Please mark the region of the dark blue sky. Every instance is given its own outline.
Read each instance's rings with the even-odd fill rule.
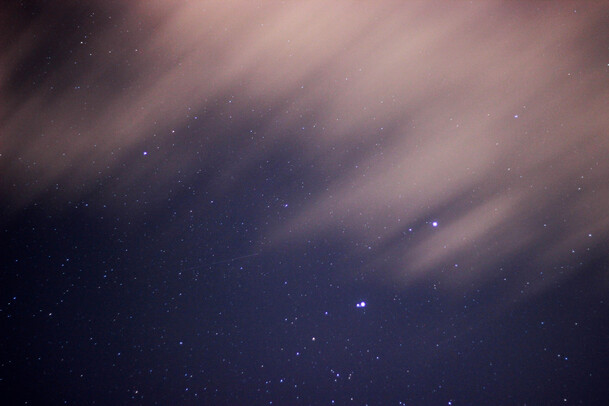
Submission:
[[[609,394],[608,252],[609,150],[607,6],[590,2],[457,4],[441,2],[358,4],[309,2],[305,4],[184,2],[38,2],[5,6],[0,21],[0,227],[3,236],[0,281],[0,391],[7,404],[444,405],[601,405]]]

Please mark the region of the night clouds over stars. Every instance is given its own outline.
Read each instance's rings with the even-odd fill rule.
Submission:
[[[602,2],[476,3],[422,2],[319,2],[91,1],[46,3],[41,1],[4,6],[0,18],[0,222],[3,239],[0,288],[0,392],[6,404],[166,404],[381,405],[602,404],[608,396],[609,328],[609,133],[609,14]]]

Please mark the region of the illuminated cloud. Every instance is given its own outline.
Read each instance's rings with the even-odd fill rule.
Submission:
[[[585,260],[585,250],[608,240],[609,162],[607,61],[600,60],[598,45],[584,42],[599,25],[599,7],[585,1],[577,10],[564,4],[533,5],[498,2],[459,4],[420,2],[397,3],[305,2],[260,6],[245,1],[232,3],[156,1],[110,11],[100,1],[98,15],[87,19],[106,28],[92,38],[75,28],[54,71],[19,73],[34,55],[43,55],[45,38],[37,21],[3,49],[0,76],[1,192],[13,211],[36,200],[58,194],[64,199],[76,199],[97,187],[109,193],[123,193],[154,173],[160,189],[179,171],[188,174],[202,160],[218,163],[213,185],[229,194],[251,169],[273,156],[273,145],[293,145],[304,168],[327,182],[316,186],[308,201],[299,201],[288,220],[276,220],[261,236],[261,246],[273,247],[326,235],[349,243],[350,254],[387,269],[391,281],[406,284],[430,274],[451,286],[463,286],[481,278],[493,278],[493,270],[515,255],[528,255],[531,264],[555,264]],[[197,149],[173,142],[197,119],[209,124],[198,136]],[[223,161],[214,152],[228,142],[238,150],[239,161]],[[256,147],[238,141],[255,122],[260,140]],[[536,284],[540,287],[559,276],[551,274]],[[240,132],[223,126],[233,122]]]

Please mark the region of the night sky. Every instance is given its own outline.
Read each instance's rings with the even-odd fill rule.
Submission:
[[[522,2],[375,1],[275,1],[9,1],[0,8],[0,404],[12,405],[180,405],[602,405],[609,400],[609,2],[594,1]]]

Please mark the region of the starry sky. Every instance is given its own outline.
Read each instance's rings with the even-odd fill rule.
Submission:
[[[377,2],[146,0],[37,1],[4,4],[0,13],[0,321],[0,390],[5,404],[416,405],[600,405],[609,394],[609,3],[601,1],[518,2],[381,1]]]

